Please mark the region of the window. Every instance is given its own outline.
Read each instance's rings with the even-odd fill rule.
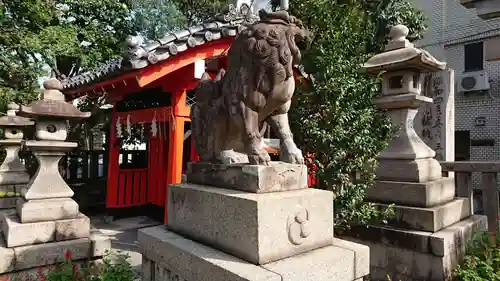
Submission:
[[[455,131],[455,161],[469,161],[470,159],[470,148],[471,146],[470,131]]]
[[[465,58],[464,71],[467,72],[483,70],[484,57],[484,53],[483,42],[478,42],[476,43],[466,44],[464,50],[465,55],[464,53]]]

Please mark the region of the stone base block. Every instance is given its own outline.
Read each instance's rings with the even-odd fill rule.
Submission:
[[[90,221],[88,217],[80,213],[78,217],[73,219],[26,223],[21,223],[17,215],[13,214],[5,216],[2,221],[4,226],[3,230],[6,240],[7,247],[13,247],[37,244],[53,241],[60,241],[84,238],[89,238],[90,234]]]
[[[464,257],[466,245],[471,238],[474,232],[487,230],[487,220],[485,216],[478,216],[474,215],[435,233],[416,231],[410,231],[385,227],[355,227],[349,234],[350,238],[345,238],[355,242],[370,246],[370,281],[387,281],[387,274],[393,280],[426,281],[449,281],[453,270]]]
[[[29,174],[23,171],[1,171],[0,174],[0,185],[4,185],[2,186],[8,185],[12,186],[13,185],[26,185],[26,183],[28,183],[30,179]],[[8,190],[11,191],[15,191],[13,190]]]
[[[74,240],[33,245],[11,248],[7,248],[4,244],[0,246],[0,273],[11,272],[17,270],[22,270],[30,268],[52,264],[64,261],[64,256],[67,251],[71,251],[72,259],[75,260],[88,258],[90,253],[91,243],[88,238]]]
[[[370,275],[368,280],[373,281],[386,281],[390,280],[399,281],[451,281],[453,271],[463,257],[463,253],[458,255],[436,256],[431,254],[405,250],[395,247],[353,239],[352,242],[361,243],[369,247],[371,259],[370,264]]]
[[[104,236],[98,232],[91,234],[90,238],[84,238],[72,240],[40,244],[10,248],[7,247],[2,236],[0,236],[0,274],[0,278],[5,276],[3,273],[15,274],[16,271],[22,271],[40,266],[50,265],[63,261],[67,251],[70,251],[72,260],[93,260],[101,258],[107,250],[111,250],[111,244],[109,238]]]
[[[455,198],[455,178],[442,178],[436,180],[422,183],[408,182],[382,181],[376,181],[375,185],[367,191],[367,199],[372,202],[375,202],[419,207],[431,207],[449,202]]]
[[[438,231],[461,220],[470,216],[471,214],[469,198],[458,198],[445,204],[433,207],[427,208],[412,207],[396,205],[392,207],[396,215],[389,220],[389,225],[406,229],[434,232]],[[390,205],[376,204],[382,208],[386,208]]]
[[[333,193],[324,190],[312,189],[273,193],[257,194],[191,184],[169,185],[168,220],[168,228],[180,234],[218,249],[255,264],[262,264],[278,260],[332,244],[333,233]]]
[[[64,261],[64,258],[67,251],[71,252],[72,259],[76,260],[88,258],[91,251],[91,241],[87,238],[65,241],[41,244],[18,247],[14,248],[15,258],[15,269],[18,270],[51,264]]]
[[[81,213],[80,213],[77,218],[70,219],[60,220],[55,221],[55,240],[59,241],[82,238],[88,238],[90,234],[90,219]]]
[[[76,218],[79,213],[79,206],[72,198],[58,198],[56,199],[49,199],[31,200],[27,201],[23,199],[18,200],[17,211],[22,223],[67,219]]]
[[[194,163],[189,163],[189,167],[186,175],[188,183],[204,185],[237,190],[255,193],[261,193],[296,190],[308,188],[308,180],[307,167],[304,165],[299,165],[280,162],[271,162],[270,166],[238,164],[228,164],[230,165],[196,162]]]
[[[4,209],[0,210],[0,233],[3,233],[4,218],[2,217],[12,215],[16,215],[17,213],[16,209],[15,208],[13,209]]]
[[[408,159],[404,160],[396,159],[379,159],[379,166],[377,169],[377,178],[382,181],[421,182],[426,182],[436,180],[442,178],[442,171],[441,166],[437,160],[433,158],[427,158],[423,159],[410,160]]]
[[[46,277],[53,265],[48,265],[39,269],[38,267],[10,272],[2,274],[0,274],[0,280],[22,281],[26,281],[41,280],[39,277],[39,271]],[[102,263],[102,259],[98,258],[91,260],[85,260],[73,261],[73,265],[77,266],[77,268],[81,271],[92,266],[98,267]]]
[[[4,240],[2,235],[0,235],[0,273],[10,272],[15,270],[15,253],[13,248],[7,248]]]
[[[3,221],[3,231],[5,238],[7,247],[11,248],[20,246],[44,243],[54,241],[55,235],[55,221],[49,221],[29,223],[21,223],[17,215],[12,215],[4,216]]]
[[[167,230],[162,226],[158,226],[139,230],[138,238],[141,251],[143,255],[143,274],[142,281],[166,280],[207,281],[219,280],[230,281],[312,281],[325,280],[348,281],[359,280],[368,274],[369,260],[369,252],[367,247],[349,242],[331,238],[333,245],[325,247],[274,262],[258,266],[185,238]]]
[[[5,198],[0,198],[0,209],[9,209],[13,208],[15,209],[17,205],[17,201],[22,197],[3,197]]]
[[[3,184],[0,180],[0,194],[4,194],[3,195],[2,197],[9,196],[9,197],[20,196],[22,189],[26,187],[28,181],[19,184]]]
[[[407,230],[398,228],[379,226],[353,226],[348,235],[348,236],[365,241],[376,243],[380,243],[391,246],[423,253],[430,253],[437,256],[444,256],[454,250],[455,246],[459,248],[465,247],[465,242],[471,239],[473,232],[487,230],[487,220],[486,216],[474,215],[470,217],[439,231],[434,233],[414,230]]]
[[[44,243],[52,241],[59,241],[82,238],[88,238],[90,234],[90,219],[81,213],[77,218],[64,220],[21,223],[17,215],[10,215],[4,216],[3,220],[3,231],[6,241],[7,247],[14,247]]]
[[[109,237],[102,234],[101,232],[93,230],[90,235],[89,238],[92,242],[92,246],[90,255],[93,257],[103,257],[106,253],[106,252],[111,250],[111,241]]]

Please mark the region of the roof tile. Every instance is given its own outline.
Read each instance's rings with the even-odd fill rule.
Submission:
[[[127,42],[129,48],[122,57],[111,61],[99,67],[62,81],[65,90],[75,89],[83,85],[88,85],[138,69],[144,68],[151,64],[158,63],[188,49],[204,44],[209,41],[218,40],[224,37],[232,37],[236,35],[245,24],[254,22],[259,17],[254,14],[242,14],[232,7],[224,14],[220,14],[216,16],[211,20],[198,25],[169,34],[146,45],[143,45],[140,38],[136,37],[128,37]]]

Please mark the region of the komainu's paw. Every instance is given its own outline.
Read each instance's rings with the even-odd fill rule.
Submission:
[[[305,164],[303,156],[300,150],[296,150],[298,151],[284,153],[280,155],[280,160],[287,163],[296,164]]]
[[[305,163],[304,158],[300,149],[298,149],[293,141],[286,141],[280,145],[280,160],[287,163],[296,164],[303,164]]]
[[[248,155],[249,163],[249,164],[254,165],[263,165],[267,166],[270,164],[271,160],[271,159],[267,151],[263,150],[258,154],[252,154]]]
[[[219,157],[219,162],[220,160],[222,164],[230,165],[228,164],[237,164],[248,163],[249,161],[247,155],[242,153],[236,152],[233,150],[226,150],[222,151]]]

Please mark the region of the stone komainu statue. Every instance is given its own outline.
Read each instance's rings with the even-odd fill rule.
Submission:
[[[268,123],[280,138],[280,160],[289,163],[303,164],[303,157],[293,140],[293,136],[289,128],[288,113],[295,87],[293,72],[293,66],[299,62],[301,55],[298,45],[308,41],[310,36],[301,21],[283,11],[268,13],[262,10],[259,12],[260,20],[242,30],[234,40],[228,52],[228,71],[221,70],[215,79],[211,80],[208,74],[204,74],[195,92],[195,104],[191,109],[192,130],[195,141],[195,148],[201,160],[206,162],[233,163],[268,164],[270,157],[263,147],[262,134]]]

